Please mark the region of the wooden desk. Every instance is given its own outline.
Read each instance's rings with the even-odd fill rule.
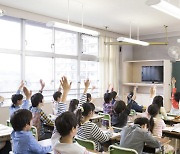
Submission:
[[[164,121],[166,124],[171,125],[180,123],[180,117],[176,118],[178,116],[168,115],[166,121],[164,118]]]
[[[11,139],[10,136],[13,130],[14,129],[5,125],[0,124],[0,141],[7,141]]]

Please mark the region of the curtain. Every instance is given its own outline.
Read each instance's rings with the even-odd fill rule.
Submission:
[[[117,45],[105,45],[104,42],[111,42],[116,41],[115,39],[106,37],[100,37],[99,41],[99,48],[100,54],[99,52],[100,68],[100,83],[101,81],[100,93],[102,97],[104,93],[105,93],[107,89],[109,84],[111,84],[116,92],[120,91],[119,90],[119,73],[120,69],[119,62],[119,46]]]

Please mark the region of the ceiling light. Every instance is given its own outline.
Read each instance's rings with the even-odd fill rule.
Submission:
[[[46,26],[49,27],[54,27],[63,29],[72,31],[76,32],[83,33],[95,36],[98,36],[99,34],[99,32],[88,29],[81,27],[75,26],[68,24],[61,23],[53,21],[51,21],[47,23]]]
[[[121,42],[125,42],[129,43],[136,44],[144,46],[148,46],[150,44],[147,42],[142,41],[129,38],[121,37],[119,37],[118,39],[117,37],[117,41]]]
[[[152,7],[156,9],[172,16],[176,18],[180,19],[180,8],[177,7],[163,0],[147,0],[146,3],[147,5]]]
[[[0,16],[4,16],[5,13],[4,10],[0,9]]]

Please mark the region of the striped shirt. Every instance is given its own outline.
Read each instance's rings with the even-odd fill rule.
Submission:
[[[162,131],[166,126],[163,120],[158,116],[155,117],[157,118],[153,118],[154,122],[153,133],[154,136],[162,137]]]
[[[105,133],[95,124],[89,121],[87,122],[86,122],[79,127],[77,134],[78,137],[82,139],[86,139],[94,141],[96,145],[96,150],[98,150],[98,152],[101,148],[100,142],[101,143],[108,141],[113,134],[111,133],[113,132],[107,131],[109,132]]]

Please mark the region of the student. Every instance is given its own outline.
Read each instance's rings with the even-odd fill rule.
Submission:
[[[60,81],[61,87],[62,85],[63,93],[59,92],[61,91],[59,90],[53,94],[53,97],[55,101],[54,104],[54,110],[57,116],[61,114],[67,110],[67,104],[65,102],[69,91],[71,87],[72,82],[68,83],[68,81],[66,77],[64,76],[63,76]]]
[[[24,109],[20,109],[16,111],[15,111],[10,120],[10,122],[14,130],[11,135],[11,136],[13,143],[13,153],[17,154],[45,154],[51,151],[52,151],[51,146],[48,146],[44,147],[38,144],[37,140],[35,138],[32,134],[31,130],[32,122],[32,113],[28,110]]]
[[[153,135],[153,136],[162,137],[162,131],[166,126],[166,125],[162,119],[161,120],[161,115],[159,115],[159,106],[155,104],[153,104],[148,107],[148,112],[151,117],[150,120],[150,124],[149,129]],[[169,145],[165,145],[164,147],[165,149],[165,153],[172,153],[174,152],[174,148],[173,147]]]
[[[82,146],[77,143],[73,143],[73,137],[76,135],[77,131],[77,120],[75,114],[71,112],[68,111],[61,114],[61,115],[57,117],[55,121],[55,125],[57,130],[53,135],[51,139],[53,147],[55,153],[72,154],[88,154],[88,152],[85,147]]]
[[[116,101],[113,107],[113,112],[111,122],[112,126],[118,127],[120,128],[124,127],[127,123],[128,119],[128,114],[129,116],[132,105],[132,101],[126,106],[125,102],[121,100],[120,101]]]
[[[136,150],[139,153],[137,154],[141,154],[143,151],[144,145],[146,144],[153,148],[159,148],[161,145],[159,141],[152,136],[150,132],[148,132],[149,120],[146,118],[138,118],[134,120],[134,125],[124,127],[122,131],[121,132],[120,147],[129,148]]]
[[[72,99],[70,102],[68,111],[75,113],[77,108],[78,108],[79,100],[77,99]]]
[[[41,108],[44,104],[44,99],[42,98],[44,98],[42,94],[41,93],[37,93],[35,94],[31,97],[31,101],[32,105],[30,108],[31,113],[32,111],[33,117],[33,127],[34,125],[37,129],[38,133],[38,140],[41,140],[46,139],[51,137],[51,134],[49,133],[45,133],[44,130],[44,125],[42,124],[48,124],[46,125],[54,126],[53,121],[51,121]]]
[[[172,103],[172,107],[170,112],[173,114],[179,115],[180,113],[179,103],[180,99],[180,92],[177,92],[177,89],[175,87],[176,80],[173,76],[172,81],[172,97],[171,101]]]
[[[108,141],[112,135],[113,129],[111,128],[106,132],[108,133],[103,133],[103,131],[94,123],[90,122],[90,120],[94,113],[95,107],[93,103],[86,103],[82,104],[82,107],[77,110],[76,116],[78,120],[78,124],[79,126],[78,130],[77,135],[79,138],[91,140],[95,142],[96,146],[96,150],[101,151],[102,151],[101,143]]]
[[[112,98],[111,104],[114,105],[115,102],[117,97],[117,92],[115,91],[113,91],[111,92]]]
[[[167,119],[167,114],[165,108],[163,106],[163,97],[158,95],[159,96],[155,96],[153,99],[153,100],[152,104],[156,104],[157,105],[159,110],[159,114],[160,114],[165,118],[163,119]]]
[[[141,112],[142,114],[143,110],[143,106],[139,105],[135,100],[136,99],[136,95],[137,87],[134,87],[134,89],[132,93],[131,91],[127,97],[128,102],[129,104],[132,100],[132,109],[136,111],[137,112]]]
[[[12,100],[12,104],[9,109],[10,109],[10,116],[17,110],[22,109],[20,108],[24,109],[28,109],[29,107],[29,100],[31,96],[32,92],[30,91],[25,87],[24,86],[24,82],[22,81],[21,80],[21,84],[18,89],[16,94],[12,95],[11,100]],[[23,91],[26,97],[26,100],[23,100],[23,96],[24,95],[20,94],[22,89],[23,89]]]
[[[111,102],[112,100],[112,94],[110,93],[105,93],[104,96],[104,101],[103,108],[103,112],[110,115],[111,116],[112,116],[113,108],[113,106]]]

